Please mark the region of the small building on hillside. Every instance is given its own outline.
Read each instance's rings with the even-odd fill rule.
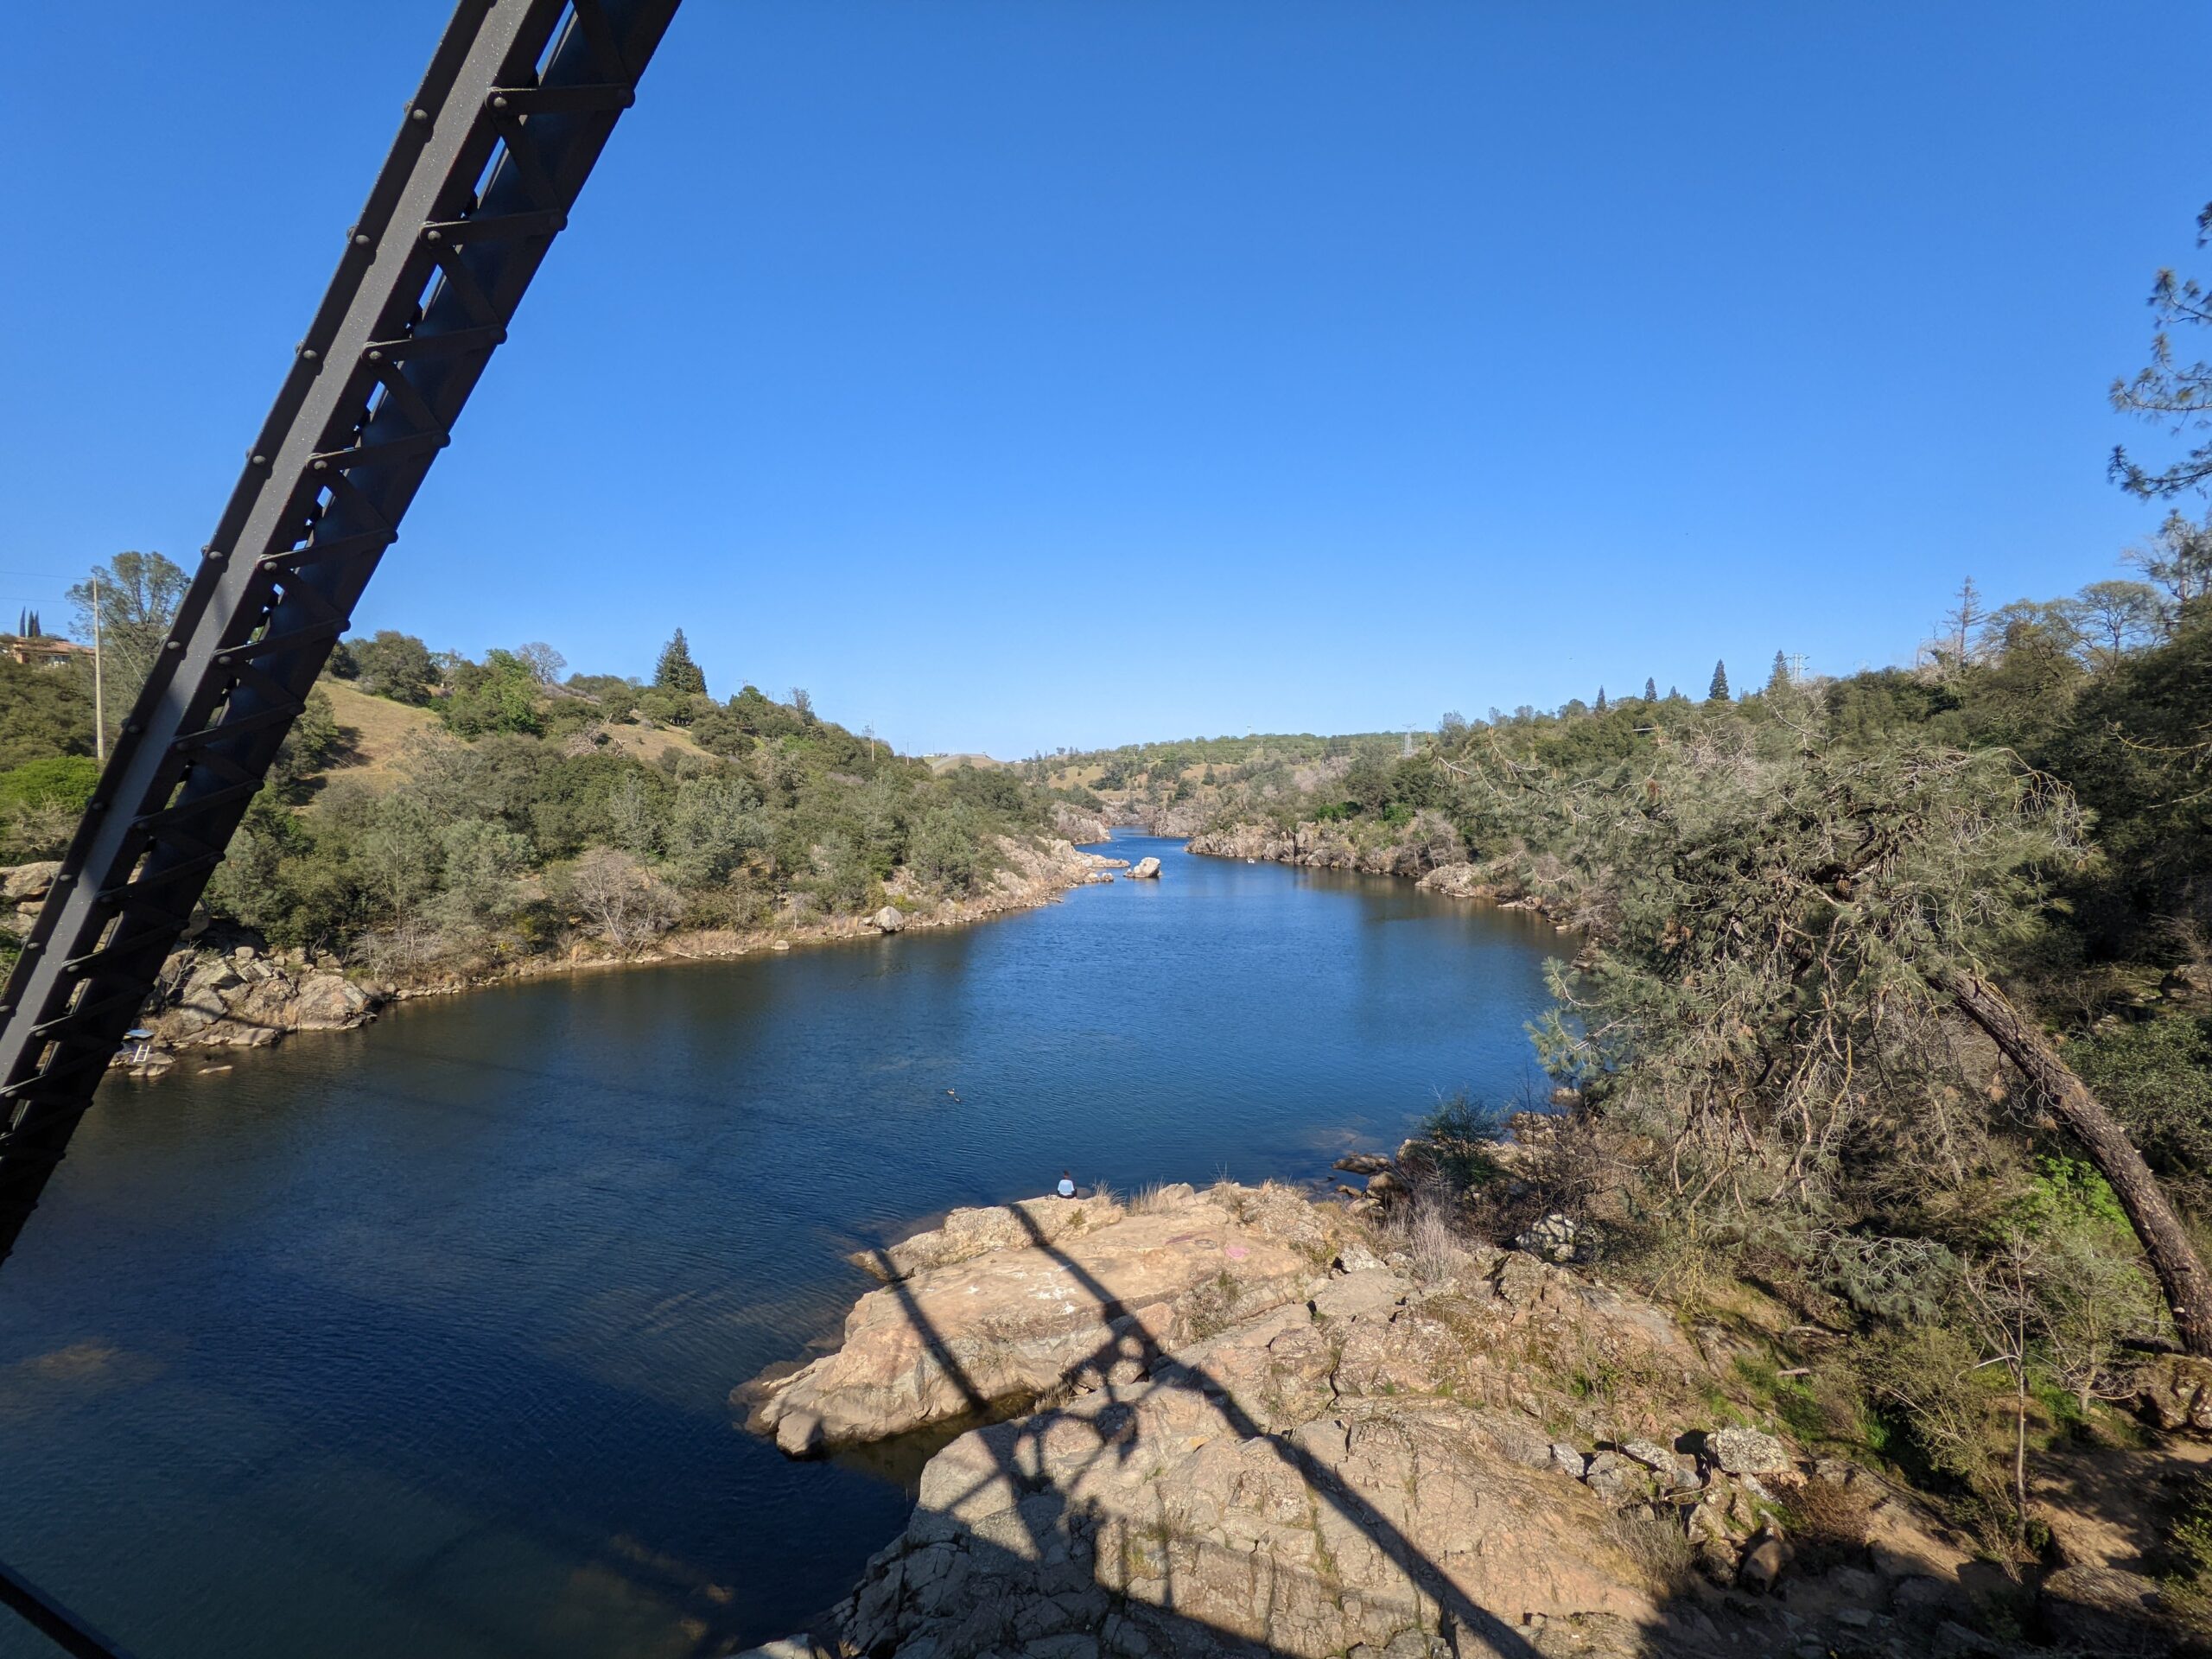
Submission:
[[[0,654],[24,666],[60,667],[79,658],[89,658],[92,653],[89,648],[67,639],[45,635],[0,633]]]
[[[47,667],[66,665],[72,658],[92,655],[86,647],[45,633],[38,612],[26,608],[20,613],[17,631],[13,633],[0,632],[0,653],[21,665]]]

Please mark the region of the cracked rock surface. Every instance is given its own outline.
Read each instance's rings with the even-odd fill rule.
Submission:
[[[1795,1582],[1776,1497],[1825,1477],[1764,1430],[1678,1431],[1711,1392],[1716,1375],[1665,1310],[1524,1253],[1474,1249],[1421,1267],[1329,1207],[1283,1190],[1164,1188],[1136,1203],[1046,1200],[953,1214],[942,1227],[869,1258],[885,1285],[861,1299],[836,1352],[745,1391],[757,1426],[797,1452],[974,1421],[926,1464],[912,1519],[819,1630],[760,1651],[874,1659],[1103,1659],[1265,1653],[1301,1659],[1564,1659],[1567,1655],[1908,1654],[1967,1607],[1956,1574],[1964,1555],[1929,1539],[1919,1513],[1886,1498],[1872,1505],[1894,1558]],[[1580,1378],[1633,1379],[1594,1404]]]

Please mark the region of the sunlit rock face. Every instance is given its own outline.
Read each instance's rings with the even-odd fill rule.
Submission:
[[[1929,1546],[1814,1580],[1794,1576],[1777,1496],[1854,1478],[1806,1463],[1777,1435],[1699,1421],[1723,1373],[1662,1308],[1529,1254],[1378,1233],[1293,1192],[1222,1185],[1203,1194],[1176,1185],[1134,1200],[1046,1198],[953,1213],[942,1226],[863,1260],[886,1283],[855,1306],[837,1352],[743,1390],[755,1422],[795,1454],[969,1421],[925,1465],[912,1518],[818,1631],[762,1652],[938,1659],[1140,1659],[1192,1653],[1402,1659],[1798,1652],[1817,1635],[1902,1634],[1958,1611],[1960,1554],[1928,1535],[1923,1518],[1885,1497],[1872,1503],[1869,1534]]]

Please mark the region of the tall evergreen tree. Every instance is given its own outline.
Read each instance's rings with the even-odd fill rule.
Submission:
[[[1707,701],[1713,702],[1726,702],[1731,699],[1731,692],[1725,665],[1725,660],[1717,661],[1707,694]]]
[[[1778,649],[1776,653],[1766,689],[1770,692],[1785,690],[1793,682],[1785,653]]]
[[[1606,691],[1601,684],[1598,690],[1594,709],[1594,712],[1601,715],[1606,713],[1609,706]]]
[[[1658,701],[1655,678],[1648,677],[1643,696],[1646,702],[1654,702]]]
[[[2183,363],[2175,353],[2169,331],[2177,325],[2202,327],[2212,321],[2212,294],[2196,280],[2182,278],[2168,269],[2158,273],[2150,300],[2156,323],[2150,364],[2130,380],[2114,380],[2110,394],[2114,409],[2140,416],[2177,433],[2193,428],[2201,432],[2212,424],[2212,362]],[[2164,498],[2204,488],[2212,479],[2212,440],[2207,440],[2164,468],[2150,471],[2130,458],[2124,448],[2115,448],[2110,461],[2109,475],[2130,493],[2144,499]],[[2212,243],[2212,203],[2198,215],[2199,246]]]
[[[708,693],[703,672],[691,658],[683,631],[679,626],[662,652],[656,668],[654,683],[658,687],[686,696],[702,696]]]

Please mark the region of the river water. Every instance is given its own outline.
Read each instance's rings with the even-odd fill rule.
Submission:
[[[1085,1183],[1319,1177],[1344,1149],[1389,1144],[1443,1092],[1516,1097],[1536,1083],[1523,1026],[1544,1006],[1540,966],[1562,943],[1535,918],[1420,894],[1407,882],[1186,856],[1177,842],[1124,836],[1116,853],[1162,857],[1164,880],[1076,890],[1061,904],[974,927],[754,958],[541,980],[399,1007],[364,1032],[304,1037],[220,1073],[108,1084],[0,1279],[0,1555],[144,1659],[700,1656],[787,1632],[837,1598],[904,1522],[911,1496],[893,1478],[850,1464],[793,1464],[733,1426],[730,1387],[834,1332],[866,1279],[841,1258],[954,1206],[1040,1193],[1068,1166]],[[0,1614],[0,1656],[51,1651]]]

